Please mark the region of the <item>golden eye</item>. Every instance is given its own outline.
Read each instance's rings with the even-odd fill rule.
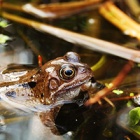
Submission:
[[[63,66],[60,71],[60,75],[62,79],[67,80],[68,80],[72,79],[75,75],[75,68],[70,66]]]

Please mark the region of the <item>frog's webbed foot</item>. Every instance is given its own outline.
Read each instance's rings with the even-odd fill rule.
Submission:
[[[52,132],[53,133],[57,135],[59,135],[59,132],[57,128],[55,123],[55,119],[60,109],[60,107],[56,107],[50,110],[51,111],[41,112],[39,115],[39,116],[42,122],[45,126],[49,127]]]
[[[53,116],[51,112],[41,112],[39,115],[40,118],[43,124],[48,127],[51,127],[55,125]]]
[[[39,114],[39,116],[43,124],[47,127],[49,127],[49,128],[52,132],[53,133],[58,135],[59,133],[55,124],[54,119],[54,118],[51,112],[43,112]]]

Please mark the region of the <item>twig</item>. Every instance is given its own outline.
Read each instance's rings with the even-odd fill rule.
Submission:
[[[92,9],[96,6],[101,2],[103,1],[101,0],[91,0],[89,1],[70,2],[59,3],[45,4],[35,5],[28,3],[29,4],[25,4],[21,6],[15,5],[8,3],[3,3],[2,6],[3,9],[15,10],[25,12],[29,14],[31,14],[35,16],[37,16],[41,18],[56,18],[63,17],[78,13],[84,11],[86,11]]]
[[[48,33],[62,39],[72,43],[77,44],[83,47],[94,51],[98,51],[111,54],[117,56],[130,60],[132,60],[139,63],[140,61],[140,51],[138,51],[131,49],[125,48],[122,46],[105,41],[91,37],[84,35],[79,34],[74,32],[59,28],[55,27],[45,24],[31,20],[17,16],[4,12],[2,12],[2,16],[7,19],[20,23],[27,25],[34,28],[39,31]]]
[[[140,39],[140,25],[124,13],[111,2],[107,2],[101,6],[100,9],[100,13],[108,20],[121,30],[126,34],[131,36],[133,37],[137,37],[135,38]]]
[[[124,79],[128,73],[132,69],[133,65],[134,65],[132,61],[129,61],[123,68],[117,76],[109,85],[109,87],[106,87],[95,94],[95,96],[89,99],[85,104],[85,105],[89,105],[93,104],[97,102],[102,98],[104,98],[105,95],[106,97],[106,95],[120,84],[121,84],[121,83]]]

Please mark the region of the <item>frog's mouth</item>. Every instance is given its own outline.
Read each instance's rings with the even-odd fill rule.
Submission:
[[[88,91],[91,86],[93,79],[94,78],[89,78],[91,79],[88,79],[82,82],[80,82],[74,85],[76,86],[72,87],[68,87],[63,90],[61,90],[57,92],[54,94],[52,94],[51,98],[56,100],[55,101],[55,102],[59,101],[63,101],[61,100],[66,101],[71,100],[78,96],[81,91]],[[95,80],[94,81],[95,83]]]
[[[80,92],[81,88],[79,87],[75,87],[75,88],[68,90],[67,89],[64,93],[62,92],[57,93],[57,94],[56,98],[55,96],[56,100],[55,102],[60,101],[64,100],[62,101],[71,100],[78,96]]]

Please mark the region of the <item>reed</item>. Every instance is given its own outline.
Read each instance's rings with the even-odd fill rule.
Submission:
[[[99,51],[101,52],[110,54],[121,57],[129,60],[134,60],[132,61],[140,63],[140,51],[127,48],[125,48],[122,46],[116,44],[91,37],[77,33],[63,29],[56,27],[32,20],[24,18],[11,14],[10,14],[6,12],[2,12],[2,16],[7,19],[29,26],[39,31],[43,32],[48,33],[59,38],[72,43],[80,45],[82,47],[95,51]]]

